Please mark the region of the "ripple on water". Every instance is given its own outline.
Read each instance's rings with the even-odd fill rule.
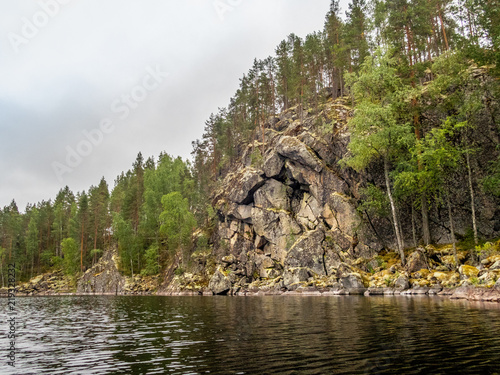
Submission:
[[[16,343],[18,350],[16,371],[0,368],[2,374],[200,374],[204,373],[261,374],[347,374],[492,373],[500,367],[500,310],[498,305],[473,305],[432,298],[415,299],[400,297],[266,297],[244,298],[166,297],[66,296],[43,298],[18,298],[19,336]]]

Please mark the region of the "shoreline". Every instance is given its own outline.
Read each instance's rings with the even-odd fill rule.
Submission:
[[[227,293],[219,296],[232,297],[277,296],[360,296],[367,297],[378,296],[390,297],[394,296],[415,297],[442,297],[455,300],[464,300],[478,302],[500,302],[500,289],[494,288],[485,288],[469,286],[463,286],[455,288],[438,288],[420,287],[400,290],[393,288],[373,288],[331,289],[326,288],[321,290],[316,288],[306,287],[293,290],[273,290],[269,289],[249,290],[239,290],[231,293]],[[16,297],[38,297],[61,296],[218,296],[209,290],[201,291],[180,291],[139,293],[89,293],[45,291],[38,293],[16,293]],[[0,288],[0,298],[7,298],[7,294]]]

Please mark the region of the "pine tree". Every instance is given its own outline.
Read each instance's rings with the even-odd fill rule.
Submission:
[[[86,255],[88,243],[88,221],[89,211],[88,213],[89,205],[87,192],[83,191],[79,196],[78,201],[78,216],[79,228],[80,250],[80,271],[83,272],[84,270],[84,259]]]
[[[331,2],[330,9],[326,17],[324,29],[324,40],[326,59],[325,65],[329,72],[329,84],[333,90],[333,98],[337,98],[338,94],[343,95],[343,73],[347,66],[347,60],[345,44],[343,39],[344,25],[340,15],[340,8],[338,0],[332,0]]]
[[[107,183],[103,177],[97,187],[92,186],[89,190],[89,222],[92,227],[93,235],[93,250],[101,249],[105,248],[106,240],[106,228],[110,226],[110,217],[108,209],[109,203],[109,192]],[[93,251],[94,256],[93,262],[96,262],[95,258],[98,253],[99,252]]]
[[[31,269],[30,276],[32,279],[34,271],[35,259],[38,253],[40,244],[38,227],[39,225],[39,211],[35,206],[29,213],[29,222],[26,235],[26,245],[27,257],[31,264]]]
[[[61,245],[62,253],[64,258],[63,263],[64,270],[66,274],[73,276],[77,274],[78,270],[78,246],[76,242],[73,238],[67,238],[62,241]]]
[[[367,6],[365,0],[353,0],[349,5],[349,9],[346,13],[347,19],[344,32],[344,36],[348,51],[348,66],[349,72],[357,71],[365,59],[369,54],[369,45],[368,40],[369,30],[368,23],[366,19]]]
[[[449,227],[453,248],[456,265],[459,265],[458,261],[453,216],[451,202],[451,193],[449,181],[453,172],[456,168],[458,164],[460,156],[460,150],[453,146],[449,139],[459,129],[464,125],[463,123],[455,124],[449,119],[439,128],[433,128],[419,143],[422,151],[419,157],[423,159],[424,170],[420,171],[423,175],[420,181],[425,181],[425,189],[440,201],[446,203],[449,220]]]
[[[172,192],[162,197],[162,201],[163,211],[160,216],[161,226],[160,231],[166,238],[168,249],[172,253],[181,248],[183,248],[185,254],[191,247],[191,237],[196,224],[195,218],[189,210],[188,200],[182,196],[179,192]]]
[[[279,95],[280,95],[283,108],[281,109],[286,110],[290,107],[291,93],[291,87],[292,65],[290,56],[291,50],[291,46],[287,40],[283,40],[279,45],[276,50],[278,71],[277,74],[277,90]]]
[[[6,280],[4,275],[9,271],[6,270],[7,264],[7,250],[4,248],[0,246],[0,275],[2,282],[2,287],[3,289],[6,285]]]
[[[356,102],[356,110],[354,116],[349,122],[351,130],[351,139],[349,145],[349,155],[343,159],[343,164],[359,171],[364,170],[373,160],[382,159],[387,195],[390,203],[395,235],[402,265],[405,264],[404,246],[401,228],[392,191],[392,186],[389,174],[390,170],[390,163],[394,153],[399,152],[413,142],[413,137],[409,124],[404,118],[400,118],[398,108],[404,88],[402,81],[396,74],[395,61],[386,54],[382,55],[379,49],[376,56],[367,58],[360,68],[360,73],[359,77],[353,74],[346,75],[346,80],[352,91]]]

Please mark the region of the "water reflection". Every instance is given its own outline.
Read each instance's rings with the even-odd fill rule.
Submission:
[[[15,372],[1,367],[1,374],[155,374],[306,374],[447,373],[494,374],[500,366],[500,304],[473,303],[436,298],[382,297],[178,297],[140,297],[88,296],[82,297],[60,297],[18,298],[19,328],[17,367]]]

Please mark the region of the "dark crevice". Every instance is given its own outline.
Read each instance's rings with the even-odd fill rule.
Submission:
[[[323,249],[322,261],[324,270],[325,271],[325,275],[328,276],[328,272],[326,266],[326,258],[325,260],[326,255],[326,251]]]
[[[255,185],[248,193],[247,197],[243,200],[242,200],[240,204],[243,205],[248,205],[254,202],[254,193],[267,182],[266,181],[265,178],[263,181]]]

